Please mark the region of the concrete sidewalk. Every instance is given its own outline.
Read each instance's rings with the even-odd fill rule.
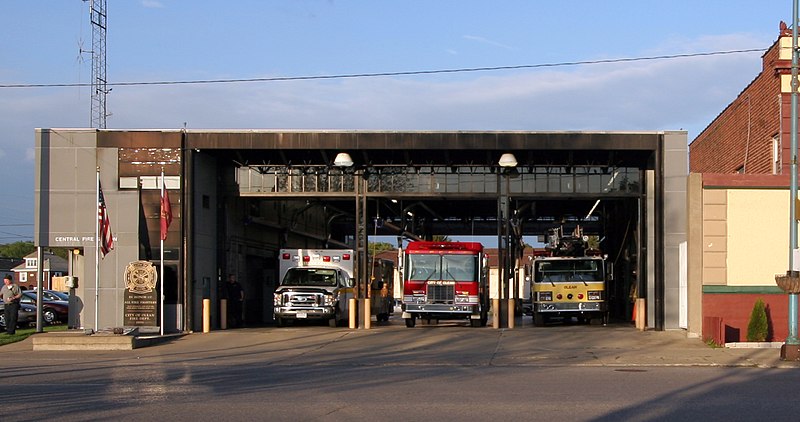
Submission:
[[[135,350],[105,351],[88,350],[34,351],[33,338],[0,347],[5,358],[32,356],[45,358],[50,355],[83,357],[90,360],[94,356],[135,356],[162,358],[189,356],[200,359],[224,357],[265,360],[291,365],[410,365],[539,366],[662,367],[722,367],[799,368],[800,362],[780,361],[780,348],[770,348],[710,347],[700,339],[688,338],[683,330],[655,331],[639,331],[627,324],[603,326],[573,325],[557,325],[542,327],[523,325],[513,329],[471,328],[461,323],[421,324],[411,330],[394,320],[390,325],[374,326],[370,330],[341,328],[313,325],[301,325],[284,328],[264,327],[196,333],[173,337],[162,343]]]

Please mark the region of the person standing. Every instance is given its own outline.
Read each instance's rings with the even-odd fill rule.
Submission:
[[[7,335],[11,335],[15,334],[18,317],[18,313],[20,306],[19,302],[22,294],[20,287],[14,283],[11,275],[5,275],[3,280],[4,284],[0,290],[0,295],[2,298],[4,305],[4,315]]]
[[[227,291],[228,303],[228,313],[231,328],[234,328],[243,326],[243,310],[244,292],[242,287],[234,274],[229,274],[228,279]]]

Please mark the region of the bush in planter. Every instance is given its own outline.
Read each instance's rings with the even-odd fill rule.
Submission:
[[[747,332],[747,340],[751,342],[762,342],[766,340],[769,329],[765,304],[760,298],[755,303],[749,320]]]

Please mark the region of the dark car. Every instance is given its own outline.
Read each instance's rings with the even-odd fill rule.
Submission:
[[[17,324],[18,327],[25,327],[35,323],[36,321],[36,306],[28,303],[21,303],[18,315]],[[4,332],[6,325],[4,313],[4,303],[0,302],[0,326]]]
[[[67,321],[69,312],[69,305],[67,301],[61,300],[47,300],[50,295],[47,291],[43,291],[42,316],[43,320],[49,324],[53,324]],[[37,292],[33,290],[23,291],[23,295],[20,301],[21,305],[28,305],[36,307],[37,296]]]
[[[66,292],[55,290],[43,290],[45,296],[45,300],[58,300],[69,301],[70,294]]]

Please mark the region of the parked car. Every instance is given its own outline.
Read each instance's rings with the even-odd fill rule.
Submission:
[[[70,293],[56,290],[43,290],[46,300],[58,300],[69,301]]]
[[[36,323],[36,306],[26,303],[21,303],[18,315],[17,324],[18,327],[25,327]],[[4,332],[6,325],[4,313],[4,303],[0,300],[0,327]]]
[[[53,324],[67,321],[69,312],[69,305],[67,301],[61,300],[48,300],[48,295],[46,291],[43,291],[42,316],[43,320],[49,324]],[[23,295],[20,301],[21,305],[31,305],[35,309],[37,301],[37,292],[33,290],[27,290],[22,292]]]

